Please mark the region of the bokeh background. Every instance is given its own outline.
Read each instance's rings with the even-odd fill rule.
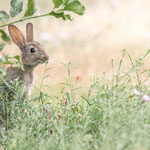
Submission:
[[[33,20],[30,21],[34,24],[34,30],[35,40],[41,42],[45,49],[48,53],[50,57],[47,74],[50,75],[46,80],[45,78],[45,83],[50,86],[49,91],[54,92],[63,85],[59,84],[64,82],[67,75],[67,71],[63,64],[66,64],[71,61],[72,63],[72,73],[71,75],[74,82],[78,79],[77,86],[85,87],[90,84],[90,76],[101,76],[105,71],[108,77],[112,74],[111,65],[111,60],[114,59],[116,66],[122,55],[122,50],[125,49],[129,54],[135,58],[139,57],[145,54],[150,47],[150,0],[80,0],[86,8],[86,13],[82,16],[72,14],[74,21],[64,21],[60,19],[57,19],[52,16]],[[51,0],[36,0],[38,10],[37,13],[38,14],[46,13],[53,8]],[[42,79],[44,69],[44,65],[40,65],[35,70],[35,85],[38,87]],[[19,49],[13,44],[6,46],[2,54],[5,55],[9,53],[14,54],[20,54]],[[4,10],[9,12],[10,0],[0,0],[0,10]],[[26,22],[16,24],[22,31],[25,35],[25,26]],[[125,58],[124,65],[125,70],[129,67],[129,63],[128,58]],[[150,59],[149,57],[149,62],[147,58],[145,67],[148,68]],[[19,18],[23,13],[18,16]],[[7,26],[5,29],[7,30]]]

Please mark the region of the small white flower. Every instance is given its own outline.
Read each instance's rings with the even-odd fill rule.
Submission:
[[[115,8],[119,7],[120,3],[118,0],[109,0],[110,4],[115,7],[117,7]]]
[[[142,102],[149,102],[150,100],[150,96],[149,96],[145,94],[144,94],[142,98]]]
[[[134,90],[134,94],[136,95],[140,95],[140,91],[139,91],[135,89]]]
[[[55,37],[51,34],[46,32],[42,32],[44,33],[41,33],[41,39],[45,41],[52,41],[54,38]]]

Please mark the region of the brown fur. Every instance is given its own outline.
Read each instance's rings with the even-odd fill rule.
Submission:
[[[27,42],[25,39],[22,33],[17,27],[13,25],[9,25],[8,27],[10,35],[13,41],[20,49],[22,53],[21,52],[22,63],[23,61],[24,70],[14,67],[10,67],[7,69],[6,80],[8,82],[17,78],[22,81],[21,86],[23,88],[25,88],[24,98],[26,98],[29,94],[29,92],[33,82],[33,72],[34,68],[38,65],[46,62],[49,58],[45,51],[43,49],[40,43],[35,41],[33,41],[33,27],[32,23],[28,23],[26,26],[26,34]],[[31,48],[34,48],[36,52],[32,53],[31,53]]]
[[[20,68],[15,67],[11,67],[7,68],[7,71],[5,79],[7,83],[11,85],[11,82],[15,80],[15,79],[19,79],[21,85],[20,85],[23,90],[23,99],[28,97],[30,92],[30,89],[32,85],[34,77],[33,76],[33,72],[35,67],[40,64],[45,63],[47,60],[48,62],[49,57],[43,49],[43,48],[39,42],[33,41],[33,27],[32,23],[28,23],[26,26],[26,41],[21,31],[14,25],[9,25],[8,28],[9,32],[13,42],[20,48],[21,52],[21,56],[24,69],[25,70],[21,70]],[[3,88],[2,91],[2,92],[4,95],[6,91],[7,93],[7,88]],[[35,52],[32,51],[33,47]],[[3,105],[0,105],[0,110],[2,106]],[[1,110],[0,113],[1,115]],[[1,125],[1,120],[0,123]],[[3,118],[5,118],[4,116]],[[3,117],[3,114],[2,115]]]
[[[33,81],[33,72],[34,68],[38,65],[46,62],[49,58],[45,51],[43,49],[40,43],[35,41],[33,41],[33,27],[32,23],[28,23],[26,26],[26,34],[27,42],[25,39],[22,33],[17,27],[13,25],[9,25],[8,27],[10,35],[13,41],[20,49],[22,53],[21,54],[22,62],[24,66],[24,70],[14,67],[10,67],[7,69],[6,80],[8,82],[17,78],[22,81],[21,87],[24,88],[25,88],[24,98],[25,98],[30,94],[28,94],[32,85]],[[35,48],[35,52],[33,53],[31,53],[31,48]]]

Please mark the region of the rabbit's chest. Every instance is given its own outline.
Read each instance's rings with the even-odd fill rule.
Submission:
[[[33,81],[33,76],[29,74],[25,74],[23,77],[23,81],[21,85],[22,89],[23,87],[24,92],[23,97],[25,98],[29,96],[30,95],[30,91]]]
[[[19,79],[21,84],[20,85],[23,91],[25,92],[23,94],[25,98],[26,97],[29,95],[31,86],[32,86],[33,80],[33,72],[32,70],[24,71],[18,68],[14,67],[9,67],[7,70],[6,76],[5,79],[8,83],[9,84],[11,85],[11,81],[14,81],[15,79]]]
[[[31,87],[33,82],[33,78],[32,75],[28,74],[25,74],[23,78],[23,80],[22,87],[26,87],[24,88],[30,89],[30,87]]]

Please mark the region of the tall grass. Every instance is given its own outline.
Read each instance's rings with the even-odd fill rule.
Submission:
[[[142,93],[150,94],[149,87],[145,84],[149,79],[149,70],[140,71],[140,69],[144,64],[144,60],[150,51],[149,51],[142,57],[136,60],[135,60],[124,51],[123,56],[118,65],[117,71],[115,68],[112,60],[112,67],[113,73],[111,79],[100,77],[92,77],[91,81],[91,85],[86,95],[82,95],[79,101],[76,97],[77,89],[71,79],[71,64],[67,64],[68,73],[68,77],[63,89],[62,89],[58,95],[54,96],[46,94],[41,91],[38,96],[24,101],[20,101],[20,94],[15,93],[13,99],[10,103],[9,108],[11,108],[11,113],[10,118],[7,122],[9,125],[7,130],[1,130],[0,137],[0,143],[3,148],[10,150],[19,150],[23,149],[28,150],[82,150],[119,150],[150,149],[150,103],[142,103],[142,95],[135,95],[133,91],[137,89]],[[123,60],[125,55],[128,55],[131,65],[127,72],[122,71]],[[53,104],[51,102],[53,98],[57,98],[57,103]],[[141,79],[142,74],[145,78]],[[16,90],[15,86],[14,90]]]

